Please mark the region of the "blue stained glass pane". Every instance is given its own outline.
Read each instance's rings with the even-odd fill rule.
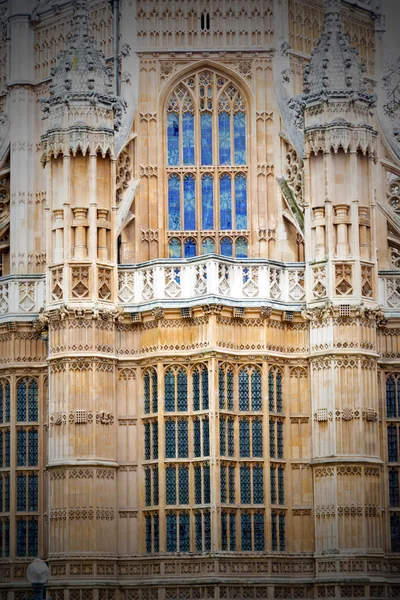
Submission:
[[[5,435],[5,447],[4,466],[9,468],[10,464],[10,432],[11,431],[7,430],[4,435]],[[17,448],[18,448],[18,434],[17,436]],[[24,466],[22,465],[18,465],[18,461],[16,466]],[[18,449],[17,449],[17,453],[18,453]]]
[[[246,513],[241,513],[241,547],[242,551],[252,551],[251,536],[251,515]]]
[[[175,514],[170,513],[166,515],[166,552],[177,552],[177,518]]]
[[[210,469],[209,465],[204,465],[203,471],[204,485],[204,503],[209,504],[210,502]]]
[[[202,177],[202,230],[212,230],[214,227],[214,209],[213,186],[213,179],[211,175],[207,174]]]
[[[144,410],[145,414],[151,413],[150,412],[150,377],[149,373],[146,373],[144,377]]]
[[[183,157],[183,165],[193,165],[195,161],[194,138],[194,114],[187,112],[182,115],[182,119]]]
[[[6,423],[10,422],[10,386],[9,382],[7,382],[5,388],[5,421]]]
[[[276,502],[276,468],[271,466],[270,469],[270,490],[271,504],[275,504]]]
[[[156,372],[154,371],[152,374],[151,378],[152,384],[152,411],[157,413],[158,409],[158,377]]]
[[[38,511],[38,474],[30,474],[28,478],[28,511]]]
[[[228,548],[228,539],[227,518],[227,513],[223,512],[221,514],[221,549],[225,552]]]
[[[250,457],[250,424],[248,420],[241,420],[239,423],[239,439],[240,457]]]
[[[272,513],[271,518],[271,529],[272,549],[273,551],[277,551],[278,547],[277,534],[277,515],[274,513]]]
[[[270,456],[271,458],[275,458],[275,424],[273,420],[269,420],[269,427],[270,447]]]
[[[159,478],[158,469],[156,466],[153,470],[153,504],[156,505],[159,503]]]
[[[276,376],[276,406],[277,412],[282,412],[283,407],[282,404],[282,377],[280,373],[278,372]]]
[[[231,503],[235,503],[235,469],[233,465],[229,466],[229,502]]]
[[[233,249],[232,240],[226,237],[221,239],[220,245],[221,249],[221,255],[225,256],[232,257],[233,253]]]
[[[272,372],[270,371],[268,375],[268,391],[269,407],[269,411],[274,413],[275,405],[274,382],[274,376]]]
[[[168,228],[171,230],[180,230],[181,227],[180,222],[180,179],[178,175],[171,175],[168,181]]]
[[[228,410],[233,410],[234,404],[234,377],[233,370],[229,369],[227,373],[227,394],[228,406]]]
[[[175,412],[175,380],[173,371],[170,369],[168,369],[165,374],[164,380],[165,396],[165,412]]]
[[[179,550],[182,552],[190,552],[190,518],[188,513],[184,513],[180,514],[179,521]]]
[[[144,426],[144,448],[145,460],[149,460],[151,455],[150,430],[150,423],[145,423]]]
[[[283,505],[284,503],[284,472],[283,468],[278,468],[278,486],[279,504]]]
[[[226,478],[227,467],[225,465],[221,465],[220,470],[220,489],[221,503],[226,503],[227,501]]]
[[[187,411],[188,407],[187,396],[188,396],[187,389],[187,375],[185,370],[180,369],[178,373],[177,381],[178,387],[178,411]]]
[[[230,113],[223,112],[219,114],[218,122],[219,134],[219,161],[220,165],[227,165],[231,164],[231,146],[230,123]]]
[[[159,519],[158,515],[154,515],[153,520],[153,526],[154,546],[154,552],[159,552]]]
[[[235,178],[235,198],[236,208],[236,229],[241,230],[247,228],[247,204],[246,177],[242,174],[238,174]]]
[[[207,238],[203,240],[202,245],[202,252],[203,256],[205,254],[214,253],[215,249],[215,245],[213,240],[211,238]]]
[[[195,490],[194,488],[195,494],[195,504],[202,504],[202,492],[201,471],[201,467],[196,465],[194,468],[194,482]]]
[[[146,470],[145,468],[145,505],[150,507],[151,503],[151,469],[147,468]]]
[[[200,410],[200,373],[198,369],[194,369],[196,370],[193,373],[193,410],[196,411]]]
[[[168,250],[169,258],[181,258],[181,244],[180,240],[176,238],[172,238],[169,242],[168,246]]]
[[[251,495],[250,472],[250,468],[247,466],[240,466],[240,500],[242,504],[251,504]]]
[[[176,424],[174,420],[170,420],[165,422],[165,442],[166,450],[165,452],[166,458],[175,458],[176,450]]]
[[[260,465],[258,465],[253,468],[253,504],[262,504],[264,500],[263,487],[263,467]]]
[[[10,509],[10,477],[7,473],[7,475],[5,475],[5,494],[4,511],[9,513]]]
[[[196,243],[195,239],[191,238],[187,238],[184,243],[184,257],[186,258],[190,258],[196,256]]]
[[[203,547],[202,534],[202,514],[199,512],[195,514],[195,535],[196,551],[198,552],[202,552]]]
[[[200,424],[200,420],[196,419],[193,423],[194,439],[194,456],[197,457],[201,456],[201,443]]]
[[[179,420],[178,423],[178,458],[184,458],[188,457],[188,422],[185,420]]]
[[[203,369],[201,378],[202,382],[202,409],[204,410],[208,410],[209,406],[209,397],[208,376],[208,371],[207,367]]]
[[[26,422],[26,382],[22,381],[18,383],[17,392],[17,422]]]
[[[203,455],[205,456],[209,456],[210,452],[209,435],[209,422],[208,418],[204,419],[203,420]]]
[[[0,468],[3,468],[4,464],[3,466],[3,433],[1,429],[0,432]]]
[[[146,552],[151,554],[152,550],[152,519],[150,515],[146,515],[145,520],[145,525],[146,533],[145,531],[146,543]]]
[[[204,512],[204,550],[206,551],[210,551],[211,549],[211,522],[210,513],[211,512],[208,511]]]
[[[18,475],[17,478],[17,511],[25,511],[26,509],[26,476],[24,475]]]
[[[173,466],[167,466],[165,470],[166,482],[166,505],[176,505],[176,468]]]
[[[230,456],[234,456],[234,420],[229,418],[228,423],[228,455]]]
[[[239,258],[247,258],[248,254],[248,243],[246,238],[242,237],[236,239],[236,257]]]
[[[38,422],[38,387],[36,381],[32,381],[29,386],[28,401],[29,417],[29,421],[34,422]]]
[[[246,118],[244,112],[238,112],[234,114],[234,165],[242,165],[246,164]]]
[[[252,411],[261,411],[262,407],[261,379],[261,374],[259,370],[254,370],[251,376],[251,389]]]
[[[152,425],[152,434],[153,432],[152,441],[153,459],[158,459],[158,422],[154,422]]]
[[[17,432],[17,466],[25,466],[26,464],[26,431],[24,430],[20,430],[18,431]]]
[[[220,423],[219,427],[220,435],[220,453],[222,456],[226,456],[226,420],[220,417]]]
[[[24,520],[17,520],[17,556],[26,556],[26,521]]]
[[[220,178],[220,226],[221,230],[228,230],[232,229],[232,206],[231,177],[227,174],[223,174]]]
[[[285,518],[284,514],[280,514],[279,517],[279,548],[281,552],[285,551]]]
[[[179,118],[177,114],[173,113],[169,113],[167,119],[167,140],[168,160],[168,164],[173,166],[179,164]]]
[[[220,366],[219,370],[218,379],[219,401],[219,408],[224,410],[225,406],[225,382],[224,371]]]
[[[396,417],[396,401],[395,386],[395,382],[393,377],[389,377],[386,382],[386,399],[387,413],[387,417]]]
[[[247,369],[241,369],[239,373],[239,411],[249,411],[249,375]]]
[[[254,513],[254,551],[264,551],[264,513]]]
[[[262,419],[254,419],[252,423],[252,457],[263,457],[262,429]]]
[[[192,230],[196,229],[195,192],[195,179],[193,175],[186,174],[184,178],[184,230]]]
[[[234,513],[230,513],[229,517],[230,527],[230,551],[236,551],[236,518]]]
[[[277,426],[277,440],[278,458],[283,458],[283,449],[284,451],[283,442],[283,423],[278,421]]]
[[[201,147],[201,165],[210,165],[213,163],[212,154],[212,114],[207,112],[203,112],[200,116],[200,125]]]
[[[184,505],[189,503],[189,471],[188,467],[180,467],[178,471],[179,495],[179,504]]]

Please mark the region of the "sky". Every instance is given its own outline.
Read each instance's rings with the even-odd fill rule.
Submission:
[[[386,17],[386,31],[384,39],[385,53],[387,58],[391,55],[400,55],[400,0],[382,0],[382,11]]]

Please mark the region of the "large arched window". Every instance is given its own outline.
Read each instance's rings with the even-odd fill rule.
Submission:
[[[248,201],[246,125],[246,106],[242,92],[227,78],[209,70],[204,70],[183,79],[170,95],[167,104],[167,159],[168,199],[168,245],[170,258],[189,257],[214,252],[229,256],[246,257],[248,245]]]

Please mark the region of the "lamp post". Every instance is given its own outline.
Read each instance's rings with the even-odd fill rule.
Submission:
[[[45,585],[48,580],[49,576],[49,569],[46,563],[40,558],[35,558],[32,562],[28,567],[26,571],[26,576],[28,580],[31,584],[34,590],[34,600],[45,600]]]

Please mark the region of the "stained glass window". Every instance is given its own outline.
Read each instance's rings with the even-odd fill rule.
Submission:
[[[195,515],[195,537],[196,551],[198,552],[202,552],[203,546],[202,524],[202,516],[201,512],[196,512]]]
[[[177,518],[176,514],[172,513],[167,513],[166,518],[166,552],[177,552]]]
[[[239,423],[239,443],[240,457],[250,457],[250,424],[248,419],[241,419]]]
[[[250,471],[250,467],[243,464],[240,468],[240,502],[243,504],[251,504],[251,486]]]
[[[215,246],[214,241],[210,238],[205,238],[202,243],[202,253],[203,255],[206,254],[214,253],[215,251]]]
[[[235,469],[233,465],[229,465],[229,502],[233,504],[234,502],[235,504]]]
[[[234,456],[234,420],[232,419],[228,419],[228,456]]]
[[[10,420],[10,385],[7,380],[3,379],[4,380],[0,380],[0,423],[8,423]]]
[[[225,465],[221,465],[220,470],[220,487],[221,503],[226,503],[227,501],[227,493],[226,485],[227,483],[226,478],[227,468]]]
[[[178,422],[178,458],[184,458],[188,457],[188,421],[184,419],[180,419]]]
[[[236,257],[239,258],[247,258],[248,254],[248,243],[247,239],[243,237],[240,237],[236,239]]]
[[[193,423],[194,441],[194,456],[197,457],[201,456],[201,440],[200,425],[200,421],[199,419],[195,419]]]
[[[179,504],[184,505],[189,504],[189,470],[187,466],[180,466],[178,472],[179,496]]]
[[[393,552],[400,552],[400,513],[395,513],[390,515],[390,528],[391,550]]]
[[[181,230],[181,225],[180,192],[180,177],[174,174],[169,177],[168,184],[168,226],[169,230]]]
[[[209,174],[204,174],[202,177],[202,230],[212,230],[214,227],[214,195],[213,188],[214,182],[213,177]]]
[[[178,384],[178,411],[188,411],[187,395],[188,397],[187,388],[187,375],[185,370],[181,369],[178,372],[177,382]]]
[[[168,165],[179,165],[179,120],[178,115],[173,113],[169,113],[167,119],[167,129],[168,151]]]
[[[176,505],[176,470],[175,466],[167,466],[165,470],[166,482],[166,505]]]
[[[246,181],[246,177],[242,174],[238,174],[235,178],[235,190],[236,212],[236,229],[242,230],[247,228],[247,200]]]
[[[194,136],[194,119],[193,110],[190,112],[185,112],[182,117],[183,143],[183,165],[193,165],[195,161]]]
[[[253,467],[253,504],[261,504],[264,502],[263,483],[263,468],[260,464]]]
[[[277,496],[276,495],[276,469],[273,465],[270,468],[270,492],[271,504],[275,504]]]
[[[251,537],[252,539],[251,515],[248,513],[241,513],[241,551],[252,551],[252,542]]]
[[[284,469],[280,467],[278,469],[278,488],[279,504],[283,505],[284,503]]]
[[[254,515],[254,551],[264,551],[264,513],[260,512],[256,512]]]
[[[390,469],[389,472],[389,502],[391,507],[399,507],[399,473],[397,469]]]
[[[229,165],[231,162],[231,129],[230,116],[228,111],[229,107],[224,105],[223,110],[227,110],[227,112],[220,112],[219,117],[219,161],[220,165]]]
[[[184,178],[183,184],[184,194],[184,230],[192,230],[196,229],[196,221],[195,214],[196,216],[195,185],[195,179],[193,175],[187,174]]]
[[[398,458],[398,449],[397,430],[396,426],[392,425],[388,425],[388,462],[397,462]]]
[[[165,422],[165,454],[166,458],[176,458],[176,424],[174,420],[170,419]]]
[[[203,419],[203,455],[205,456],[209,456],[210,452],[209,428],[209,422],[208,418],[204,418],[206,419]]]
[[[205,464],[203,468],[204,491],[204,502],[205,504],[209,504],[211,500],[210,497],[210,468],[208,464]]]
[[[202,504],[202,491],[201,470],[201,466],[197,464],[194,468],[194,484],[195,500],[195,504]]]
[[[239,373],[238,384],[239,382],[239,411],[249,411],[249,374],[247,368],[242,368]]]
[[[176,238],[172,238],[169,242],[168,246],[169,250],[168,254],[169,258],[181,258],[181,244],[180,240]]]
[[[252,457],[263,457],[262,428],[262,420],[258,418],[252,420]]]
[[[180,513],[179,520],[179,551],[184,552],[190,552],[190,517],[188,513]]]
[[[270,455],[271,459],[276,457],[275,448],[275,424],[274,420],[270,419],[269,423],[269,427]]]
[[[221,230],[233,230],[232,213],[232,200],[231,179],[231,175],[225,173],[220,176],[220,226]]]

